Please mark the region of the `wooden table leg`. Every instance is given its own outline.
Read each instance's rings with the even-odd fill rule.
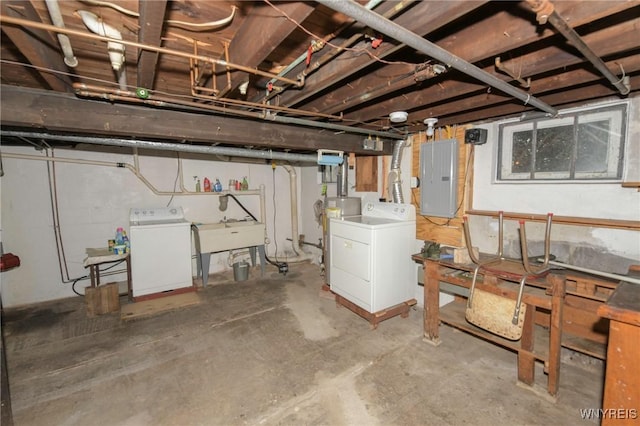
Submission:
[[[132,285],[131,270],[131,265],[130,263],[131,255],[130,255],[125,258],[127,273],[127,279],[128,297],[130,301],[133,301]]]
[[[565,279],[550,273],[548,280],[552,286],[552,305],[550,317],[549,355],[548,366],[548,393],[554,396],[557,394],[559,384],[560,366],[562,332],[563,314],[563,310],[566,287]]]
[[[440,344],[439,333],[439,283],[438,270],[439,266],[437,262],[425,260],[423,264],[424,270],[424,340],[436,346]]]
[[[535,333],[535,306],[530,305],[526,305],[526,310],[524,318],[523,331],[520,349],[518,352],[518,380],[528,385],[533,385],[535,380],[535,358],[533,353],[534,349]]]
[[[91,265],[89,266],[91,287],[97,287],[99,282],[99,275],[98,265]]]

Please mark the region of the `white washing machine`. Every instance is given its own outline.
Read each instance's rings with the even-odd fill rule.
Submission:
[[[170,207],[166,208],[131,208],[130,213],[130,228],[132,291],[133,298],[185,288],[193,286],[191,254],[191,224],[185,219],[182,207]]]
[[[415,294],[415,267],[411,258],[416,236],[415,207],[409,204],[369,202],[362,207],[362,215],[330,219],[330,284],[331,290],[370,313],[375,313],[413,299]]]

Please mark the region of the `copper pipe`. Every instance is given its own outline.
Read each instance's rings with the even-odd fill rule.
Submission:
[[[117,89],[112,89],[101,86],[83,83],[73,83],[73,87],[77,94],[84,96],[97,97],[112,100],[124,100],[129,102],[144,103],[157,106],[170,103],[198,108],[208,109],[224,113],[229,113],[246,117],[255,118],[265,118],[265,113],[259,113],[235,109],[229,109],[228,107],[202,104],[195,104],[191,102],[181,101],[171,97],[154,94],[149,94],[148,99],[141,99],[132,91]],[[207,99],[215,101],[222,104],[230,104],[236,106],[243,106],[265,110],[276,110],[298,115],[333,119],[334,120],[341,120],[342,117],[293,109],[285,107],[265,105],[244,101],[229,99],[223,99],[213,96],[198,95],[198,99]]]
[[[354,34],[329,53],[320,58],[320,60],[315,62],[308,70],[304,70],[297,76],[300,78],[304,78],[317,71],[338,55],[344,52],[349,47],[358,41],[362,36],[362,34]],[[383,16],[389,19],[403,11],[416,0],[403,1],[398,2],[393,8],[386,12]],[[328,36],[323,39],[322,42],[326,43],[347,28],[356,22],[346,22],[341,27]],[[262,99],[266,101],[283,92],[287,87],[274,87],[274,90]],[[386,56],[397,51],[397,49],[394,49],[383,56]]]
[[[299,80],[293,80],[253,68],[206,56],[187,53],[181,51],[125,40],[119,40],[108,37],[67,28],[59,28],[55,26],[23,19],[15,18],[4,15],[0,15],[0,23],[11,24],[50,31],[59,34],[73,35],[90,39],[108,42],[115,42],[144,50],[171,55],[184,58],[198,60],[232,68],[241,71],[270,78],[274,78],[297,87],[302,87]]]

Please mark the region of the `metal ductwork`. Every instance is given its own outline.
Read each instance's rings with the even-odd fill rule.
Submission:
[[[518,89],[457,56],[432,43],[420,36],[366,8],[351,0],[317,0],[318,2],[334,10],[342,13],[395,40],[403,43],[443,63],[483,82],[503,92],[523,101],[527,105],[533,106],[554,116],[558,113],[556,109],[525,92]]]
[[[390,185],[391,197],[394,203],[404,203],[403,195],[401,185],[402,181],[400,168],[402,155],[402,150],[405,146],[405,141],[403,140],[395,141],[392,155],[391,166],[388,180]]]

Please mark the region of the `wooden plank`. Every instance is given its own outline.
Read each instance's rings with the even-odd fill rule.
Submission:
[[[551,395],[556,395],[559,387],[560,366],[561,346],[562,342],[564,310],[565,288],[566,282],[564,278],[560,276],[551,274],[548,279],[552,287],[552,305],[550,315],[549,344],[549,354],[548,367],[546,371],[548,375],[548,390]]]
[[[272,52],[274,48],[282,43],[297,27],[295,22],[303,22],[311,13],[314,9],[314,5],[309,2],[283,2],[276,4],[290,19],[284,19],[281,12],[268,5],[256,3],[241,24],[229,46],[229,62],[253,68],[257,68]],[[248,79],[247,73],[236,71],[231,73],[231,91],[242,83],[243,79]],[[217,88],[224,88],[227,84],[225,72],[220,74],[216,81]],[[219,59],[228,60],[224,56]]]
[[[363,87],[373,87],[375,82],[375,86],[389,83],[385,77],[382,81],[375,75],[370,73],[364,78],[349,82],[345,87],[339,87],[339,82],[379,62],[375,59],[358,53],[344,52],[340,58],[344,59],[323,67],[311,74],[305,83],[305,90],[301,92],[291,90],[280,95],[282,104],[291,106],[303,104],[307,99],[314,99],[314,95],[333,86],[335,95],[326,99],[322,97],[316,100],[306,103],[305,109],[323,111],[329,108],[336,109],[334,105],[336,99],[343,100],[355,93],[364,93]],[[472,2],[415,2],[410,11],[399,16],[394,22],[421,35],[425,35],[474,10],[487,2],[483,0]],[[384,58],[401,50],[395,43],[383,43],[375,52],[377,58]],[[364,49],[366,42],[354,45],[356,49]],[[382,75],[397,75],[386,70]],[[362,101],[352,100],[354,105]],[[326,48],[326,54],[333,53]],[[390,110],[386,110],[384,115],[388,114]],[[414,19],[418,15],[422,19]],[[346,109],[345,105],[342,110]]]
[[[356,191],[363,192],[378,192],[378,157],[372,156],[356,156]]]
[[[405,302],[374,313],[371,313],[338,294],[335,294],[335,301],[337,306],[344,306],[369,322],[372,329],[377,329],[379,323],[385,320],[400,315],[403,319],[408,317],[410,306],[416,305],[416,300],[412,299]]]
[[[137,40],[141,43],[158,47],[161,45],[161,38],[165,13],[166,12],[167,0],[156,0],[152,1],[139,1],[139,21],[140,29]],[[137,72],[137,83],[138,87],[152,89],[154,85],[157,64],[159,56],[158,52],[152,52],[147,50],[141,49],[139,53]]]
[[[96,287],[87,287],[85,290],[85,298],[87,313],[89,317],[120,311],[118,283],[110,283]]]
[[[423,328],[424,338],[435,345],[440,345],[439,332],[439,284],[440,280],[439,275],[439,265],[435,262],[423,260],[424,274],[424,307]]]
[[[190,292],[181,294],[159,298],[123,305],[121,308],[121,319],[126,320],[131,320],[156,315],[165,312],[199,304],[201,300],[198,294],[194,292]]]
[[[435,116],[440,118],[440,125],[446,124],[469,123],[481,118],[505,116],[505,112],[497,113],[493,115],[482,115],[480,111],[472,114],[467,118],[466,111],[474,107],[507,102],[519,112],[523,112],[521,103],[513,102],[512,98],[498,91],[487,93],[486,86],[477,81],[451,79],[442,81],[437,85],[428,85],[421,89],[408,92],[401,97],[382,102],[373,102],[369,105],[354,112],[345,114],[346,118],[358,121],[368,121],[387,114],[391,111],[400,110],[406,105],[421,105],[423,109],[414,109],[409,117],[409,122],[415,117]],[[532,83],[531,93],[540,98],[539,93],[549,93],[553,96],[553,90],[566,87],[568,80],[572,86],[579,82],[599,81],[602,85],[604,78],[598,74],[594,74],[583,56],[565,50],[560,47],[551,46],[518,58],[518,70],[522,66],[524,76],[550,75]],[[601,57],[614,56],[618,53],[634,49],[637,45],[637,21],[632,20],[603,30],[591,33],[584,37],[585,42]],[[613,70],[619,69],[619,64],[623,65],[627,75],[632,71],[637,58],[632,57],[612,60],[606,65]],[[453,92],[457,97],[464,95],[463,109],[460,102],[446,102]],[[606,89],[606,93],[618,94],[612,84],[606,84],[600,89]],[[492,59],[492,65],[483,68],[487,73],[496,74]],[[554,106],[559,102],[552,97],[543,101]],[[445,117],[465,110],[454,120]],[[576,69],[567,66],[579,64],[586,69]],[[612,43],[611,31],[616,33],[615,43]],[[467,60],[474,61],[468,56],[463,56]],[[589,99],[593,96],[589,94],[585,99]],[[458,38],[457,43],[463,45]]]
[[[466,127],[459,126],[452,130],[451,136],[458,140],[459,145],[458,160],[458,182],[457,195],[459,208],[454,218],[448,219],[420,215],[420,188],[411,189],[411,202],[415,205],[417,214],[416,223],[416,239],[436,242],[442,245],[457,247],[466,247],[464,240],[462,224],[462,218],[465,213],[464,206],[473,202],[464,198],[471,193],[466,190],[473,185],[473,178],[469,160],[472,155],[472,147],[464,142],[464,133]],[[412,137],[413,160],[412,165],[412,176],[420,176],[420,146],[425,143],[429,143],[425,134],[420,133]],[[449,135],[444,135],[445,139]]]
[[[640,221],[623,220],[613,219],[606,219],[583,217],[565,216],[553,215],[553,224],[563,224],[581,226],[599,227],[634,230],[640,230]],[[538,222],[546,222],[546,215],[540,214],[533,214],[513,212],[504,212],[504,219],[523,220]],[[466,212],[469,215],[490,216],[488,217],[498,218],[498,211],[470,210]]]
[[[518,351],[518,380],[529,385],[533,385],[535,380],[535,356],[533,355],[535,340],[535,326],[534,322],[535,306],[527,305],[523,327],[523,332],[520,343],[520,347]]]
[[[26,29],[11,25],[2,25],[2,31],[20,51],[20,52],[32,65],[46,69],[68,72],[69,68],[64,64],[62,51],[53,47],[59,46],[58,41],[47,31],[30,28]],[[17,18],[26,19],[37,22],[43,22],[31,2],[20,0],[3,0],[0,4],[0,9],[3,15]],[[51,89],[62,92],[72,92],[71,79],[66,75],[43,71],[39,71],[40,76]]]
[[[217,142],[243,146],[247,145],[286,149],[339,149],[344,151],[372,155],[362,148],[362,135],[330,132],[320,129],[289,125],[267,121],[255,121],[220,115],[187,112],[80,99],[71,95],[42,90],[1,85],[0,121],[2,125],[63,132],[70,131],[76,134],[84,134],[166,139],[182,139],[192,142],[212,143]],[[383,154],[391,153],[392,145],[385,143]]]
[[[632,324],[613,320],[611,324],[611,336],[608,349],[603,407],[606,410],[616,410],[616,415],[604,417],[601,426],[638,425],[638,401],[640,401],[640,364],[638,360],[640,356],[640,327]],[[640,316],[640,311],[635,311],[636,316]]]

